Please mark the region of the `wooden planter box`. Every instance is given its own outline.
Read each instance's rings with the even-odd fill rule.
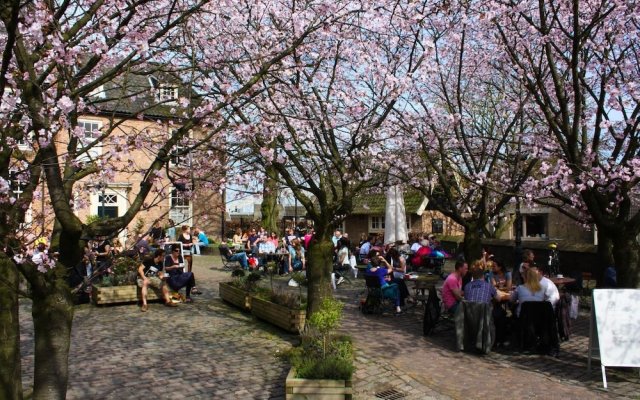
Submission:
[[[252,299],[249,294],[249,293],[239,288],[235,287],[228,283],[220,282],[219,285],[219,291],[221,299],[245,311],[251,311],[252,307]]]
[[[286,378],[286,400],[351,400],[353,391],[352,385],[352,381],[323,379],[307,379],[295,378],[295,369],[292,368]]]
[[[305,323],[306,311],[302,310],[294,310],[253,296],[251,306],[252,304],[251,313],[257,317],[281,328],[293,333],[298,333],[303,330]]]
[[[137,302],[142,300],[141,289],[136,285],[131,285],[108,287],[94,286],[92,288],[92,300],[96,305],[100,305],[124,303]],[[152,288],[148,288],[147,297],[148,301],[160,299],[159,293],[155,293],[157,289]]]

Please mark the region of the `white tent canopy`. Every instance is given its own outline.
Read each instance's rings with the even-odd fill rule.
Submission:
[[[384,242],[385,244],[400,241],[407,241],[408,237],[406,217],[403,192],[402,188],[398,185],[389,187],[387,193],[385,211],[385,219]]]

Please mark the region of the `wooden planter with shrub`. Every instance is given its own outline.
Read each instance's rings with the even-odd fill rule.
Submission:
[[[251,311],[257,318],[261,319],[292,333],[298,333],[303,330],[305,324],[306,310],[294,309],[255,297],[253,297],[251,301]]]
[[[252,310],[252,298],[247,291],[234,286],[229,283],[219,282],[219,292],[221,299],[247,312]]]
[[[296,378],[296,371],[292,367],[286,379],[286,400],[335,400],[352,399],[353,388],[351,380],[315,379],[310,379]]]
[[[142,300],[141,288],[136,285],[112,286],[100,286],[94,285],[92,288],[92,300],[95,305],[102,305],[137,302]],[[157,293],[156,290],[160,291],[161,290],[149,287],[147,293],[147,301],[159,300],[161,293]]]

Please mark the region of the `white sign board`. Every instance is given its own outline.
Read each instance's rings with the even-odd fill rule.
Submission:
[[[593,303],[597,328],[600,357],[603,375],[603,381],[606,389],[606,380],[604,367],[608,366],[627,367],[640,367],[640,289],[594,289],[593,294]]]

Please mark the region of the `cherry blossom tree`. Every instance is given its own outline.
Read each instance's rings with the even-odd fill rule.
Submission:
[[[245,121],[245,125],[235,129],[234,135],[245,150],[235,156],[253,161],[256,168],[263,170],[270,168],[277,171],[279,182],[290,190],[313,222],[316,234],[308,254],[308,310],[311,314],[318,308],[322,298],[330,295],[330,275],[333,263],[333,246],[330,240],[332,231],[352,210],[354,197],[387,182],[380,166],[393,162],[384,152],[383,143],[398,133],[385,123],[398,97],[404,89],[410,73],[422,73],[424,49],[416,42],[414,23],[420,15],[431,12],[426,6],[411,2],[380,2],[363,2],[348,18],[323,30],[313,40],[297,48],[290,57],[283,59],[281,68],[264,76],[261,82],[262,93],[255,98],[249,111],[238,113],[238,118]],[[343,12],[338,4],[327,9],[329,13]]]
[[[396,140],[388,143],[390,152],[399,151],[406,161],[397,163],[393,171],[400,179],[421,191],[430,200],[430,206],[446,215],[465,229],[463,248],[466,260],[478,259],[481,255],[481,237],[491,237],[505,220],[499,217],[537,163],[533,157],[516,164],[521,141],[535,132],[532,115],[527,108],[528,98],[519,82],[496,67],[493,50],[498,46],[487,33],[486,26],[464,3],[457,6],[453,5],[421,21],[422,44],[433,49],[427,62],[432,73],[425,76],[415,76],[410,89],[396,106],[394,122],[403,132]]]
[[[108,236],[127,226],[139,212],[167,193],[166,166],[173,155],[200,154],[202,167],[217,167],[213,151],[224,146],[224,137],[219,133],[229,126],[233,109],[255,95],[251,90],[271,68],[280,68],[281,61],[314,32],[325,28],[341,16],[328,13],[324,2],[256,1],[248,3],[200,0],[68,1],[60,2],[12,0],[4,3],[0,15],[3,27],[0,44],[3,49],[0,79],[0,133],[2,137],[0,156],[0,237],[4,250],[0,255],[3,278],[0,291],[0,319],[5,327],[0,335],[0,381],[3,398],[21,398],[18,317],[18,271],[29,283],[33,302],[32,313],[35,330],[35,349],[34,398],[65,398],[68,373],[67,363],[73,306],[66,273],[80,261],[86,237]],[[74,212],[83,205],[82,192],[95,189],[97,182],[109,182],[117,173],[142,175],[142,181],[127,212],[122,217],[97,220],[87,225]],[[21,223],[30,204],[46,195],[56,219],[52,244],[61,253],[58,261],[35,265],[22,250],[32,236]],[[169,76],[194,89],[181,94],[175,106],[159,97],[138,104],[137,100],[146,97],[129,77],[157,75]],[[169,122],[170,134],[141,130],[126,137],[119,133],[126,120],[117,110],[121,103],[137,103],[134,115],[142,121],[148,120],[158,107],[166,107],[174,117]],[[77,118],[82,115],[104,114],[110,109],[109,124],[88,140],[81,135]],[[143,166],[122,162],[131,151],[144,150],[149,154],[149,164]],[[22,192],[20,198],[13,198],[10,181],[20,181]],[[97,157],[91,156],[91,149],[98,146],[109,149]],[[225,182],[203,176],[213,188]],[[40,189],[41,178],[46,182],[46,192]],[[200,133],[191,139],[190,130],[196,130]],[[25,145],[32,149],[28,153],[22,150]],[[96,96],[106,90],[107,96]]]
[[[529,2],[516,0],[498,0],[476,4],[488,19],[493,21],[496,34],[502,42],[502,53],[508,56],[508,62],[504,64],[521,81],[548,127],[548,134],[536,136],[534,145],[541,160],[540,179],[532,179],[528,186],[538,201],[554,207],[587,225],[594,223],[598,230],[600,253],[605,255],[602,268],[613,262],[618,269],[618,284],[623,287],[638,287],[640,279],[638,235],[640,231],[639,193],[640,167],[638,129],[640,108],[638,82],[640,77],[639,60],[639,25],[640,5],[637,1],[587,0]]]

